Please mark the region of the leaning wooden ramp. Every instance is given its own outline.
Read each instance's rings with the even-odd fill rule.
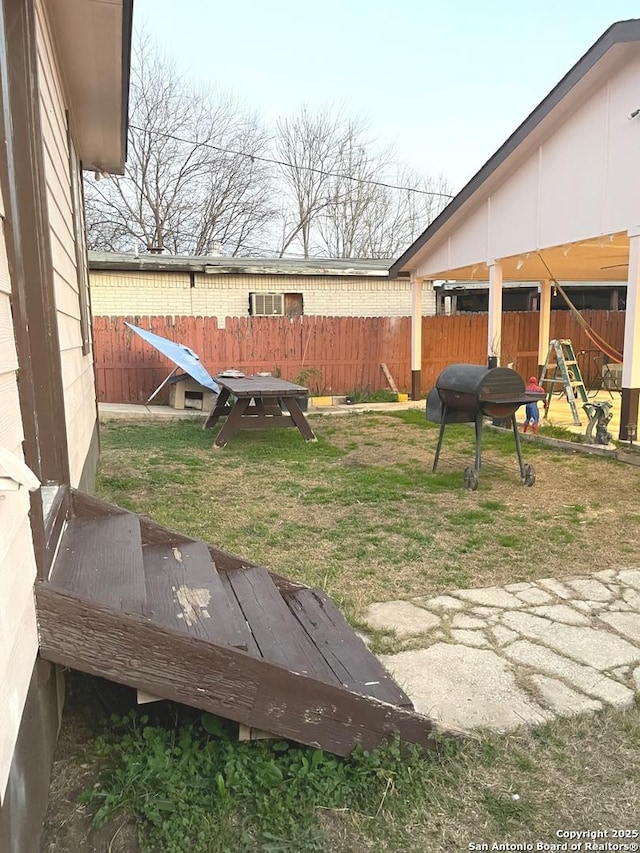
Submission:
[[[72,511],[49,580],[36,585],[41,656],[48,660],[233,719],[242,724],[345,756],[358,744],[369,750],[396,733],[406,742],[433,747],[434,723],[413,711],[413,705],[323,592],[302,586],[234,556],[87,495],[75,491]]]

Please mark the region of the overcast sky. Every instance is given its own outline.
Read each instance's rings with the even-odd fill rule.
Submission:
[[[175,59],[182,70],[232,92],[269,121],[295,113],[303,103],[311,107],[330,102],[343,103],[349,112],[368,118],[372,135],[383,147],[394,142],[399,158],[427,174],[444,173],[458,191],[612,22],[640,16],[640,3],[627,0],[440,0],[436,3],[426,0],[286,0],[134,0],[134,23],[148,32]]]

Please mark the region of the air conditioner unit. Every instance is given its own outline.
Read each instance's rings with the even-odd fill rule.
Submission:
[[[251,303],[251,313],[255,316],[265,316],[278,315],[282,316],[284,313],[284,303],[283,294],[273,293],[250,293]]]

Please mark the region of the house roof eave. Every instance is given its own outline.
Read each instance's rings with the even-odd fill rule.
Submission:
[[[89,251],[89,266],[91,270],[146,271],[206,273],[218,275],[231,274],[268,275],[290,276],[292,275],[342,277],[347,276],[388,278],[389,259],[332,259],[316,258],[306,259],[284,258],[239,258],[219,256],[190,256],[131,254]]]
[[[72,0],[59,0],[47,6],[66,93],[74,139],[83,168],[113,174],[123,174],[127,149],[128,111],[132,30],[133,0],[111,0],[107,3]]]
[[[489,178],[522,144],[527,138],[605,55],[613,46],[640,41],[640,19],[632,19],[612,24],[507,139],[407,250],[389,268],[389,278],[395,278],[402,272],[410,271],[409,264],[414,258],[470,200]]]

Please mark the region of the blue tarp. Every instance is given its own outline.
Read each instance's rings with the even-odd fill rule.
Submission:
[[[200,362],[199,356],[188,347],[125,322],[126,325],[146,341],[171,360],[200,384],[211,389],[216,393],[220,392],[220,387],[209,374]]]

